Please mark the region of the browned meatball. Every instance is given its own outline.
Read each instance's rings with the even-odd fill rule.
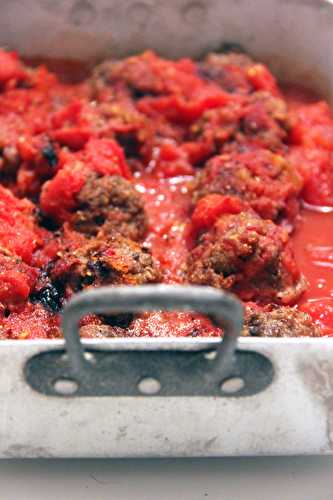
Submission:
[[[254,145],[274,151],[284,149],[290,127],[290,121],[286,104],[283,100],[265,91],[258,91],[239,100],[232,100],[223,107],[207,110],[198,121],[193,124],[190,131],[192,139],[204,143],[213,153],[220,152],[222,148],[234,148],[234,145]]]
[[[132,56],[126,59],[120,60],[108,60],[95,67],[91,80],[91,86],[98,92],[102,90],[104,86],[113,87],[115,92],[126,91],[128,95],[135,99],[148,95],[157,95],[166,93],[167,81],[165,77],[165,69],[174,68],[175,63],[159,58],[151,52],[147,51],[139,55]]]
[[[273,307],[270,306],[262,310],[255,307],[245,306],[245,318],[243,330],[243,336],[273,337],[320,337],[320,329],[314,323],[312,319],[308,314],[291,307],[281,307],[277,306]]]
[[[106,324],[97,324],[91,323],[93,324],[87,324],[80,327],[80,336],[84,338],[114,338],[127,336],[127,331],[123,329],[118,327],[114,327]]]
[[[97,97],[104,87],[111,87],[115,96],[119,93],[128,97],[140,97],[145,94],[145,90],[149,94],[153,85],[153,81],[146,65],[141,59],[140,57],[135,57],[127,59],[133,63],[127,65],[125,60],[108,60],[95,67],[90,82],[94,93]],[[145,77],[140,79],[140,75]]]
[[[128,336],[129,332],[129,328],[135,315],[127,313],[120,313],[113,315],[88,315],[83,318],[80,323],[80,335],[83,337],[95,338],[116,337],[121,337]]]
[[[96,236],[101,230],[105,238],[115,230],[126,237],[137,240],[143,237],[147,228],[147,223],[145,214],[143,201],[141,196],[130,182],[119,176],[108,176],[98,177],[96,174],[92,173],[77,197],[78,208],[71,219],[71,223],[75,230],[90,236]]]
[[[281,148],[283,144],[287,139],[290,128],[290,120],[286,103],[282,98],[272,96],[269,92],[260,91],[250,95],[248,104],[244,108],[244,115],[241,120],[240,125],[241,130],[247,140],[253,140],[273,150]]]
[[[86,288],[107,285],[139,285],[159,282],[160,274],[150,254],[143,248],[132,240],[125,238],[117,233],[109,235],[107,239],[96,238],[89,240],[82,246],[73,251],[64,252],[50,268],[49,274],[51,279],[57,286],[62,285],[67,291],[67,295]]]
[[[253,212],[243,212],[236,215],[225,215],[219,218],[211,230],[201,236],[198,243],[190,253],[188,258],[187,267],[188,278],[191,283],[203,285],[209,285],[235,292],[244,300],[256,300],[264,303],[273,302],[284,304],[294,303],[304,290],[306,285],[305,281],[298,269],[290,246],[287,232],[270,221],[262,219]]]
[[[298,213],[299,203],[298,199],[302,186],[302,180],[295,170],[282,156],[263,149],[255,149],[242,153],[234,152],[213,157],[206,165],[204,169],[198,173],[193,185],[193,196],[195,202],[208,194],[215,193],[223,195],[239,196],[243,201],[248,202],[255,211],[264,218],[279,221],[285,219],[292,221]]]
[[[210,52],[204,60],[198,64],[200,76],[216,82],[225,90],[232,93],[236,92],[243,94],[247,94],[254,90],[247,76],[247,70],[254,65],[253,59],[242,53],[227,53],[219,54]]]

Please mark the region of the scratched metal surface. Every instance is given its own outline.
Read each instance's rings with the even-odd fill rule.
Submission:
[[[269,388],[256,396],[239,398],[168,398],[164,397],[144,398],[127,397],[113,398],[56,398],[43,395],[32,390],[25,382],[22,368],[27,359],[36,353],[61,345],[60,340],[47,343],[35,341],[2,342],[0,356],[0,457],[168,457],[268,455],[333,454],[333,351],[331,341],[314,339],[299,341],[291,339],[281,340],[240,339],[240,349],[251,348],[269,357],[275,366],[275,377]],[[129,340],[104,342],[104,347],[112,345],[114,349],[147,349],[147,343]],[[158,349],[169,344],[158,341],[149,343],[151,349]],[[102,345],[97,341],[91,341],[86,343],[92,348]]]
[[[33,391],[25,382],[23,372],[25,362],[36,353],[61,346],[61,342],[3,341],[0,346],[0,457],[70,457],[201,456],[283,454],[333,454],[333,345],[331,340],[275,340],[241,339],[240,349],[254,349],[270,358],[275,367],[275,378],[269,388],[256,396],[241,398],[98,398],[51,398]],[[29,55],[99,60],[108,55],[123,55],[152,47],[169,56],[186,55],[197,56],[208,50],[218,49],[224,42],[239,42],[262,61],[268,61],[278,76],[312,86],[333,102],[333,64],[328,52],[333,45],[333,7],[331,2],[320,0],[177,0],[138,0],[117,2],[109,0],[38,0],[32,1],[2,0],[0,23],[0,44]],[[163,348],[161,343],[144,341],[139,344],[129,340],[90,343],[92,347],[105,346],[122,349]]]

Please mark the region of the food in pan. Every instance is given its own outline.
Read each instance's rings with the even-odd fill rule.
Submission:
[[[123,60],[111,60],[99,65],[80,83],[66,83],[44,66],[30,67],[13,53],[0,51],[0,337],[4,339],[61,338],[60,313],[65,303],[77,292],[102,285],[138,285],[152,283],[175,283],[208,285],[233,292],[244,302],[245,320],[243,335],[272,337],[293,336],[316,337],[333,334],[333,237],[329,229],[333,222],[333,117],[327,104],[306,92],[289,87],[280,88],[268,68],[242,53],[210,54],[198,62],[187,59],[169,61],[149,51]],[[221,334],[208,319],[197,313],[158,312],[135,315],[89,315],[81,321],[81,336],[93,338],[127,336],[212,336]]]

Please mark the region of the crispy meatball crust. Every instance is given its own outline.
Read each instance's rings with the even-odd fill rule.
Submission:
[[[308,314],[291,307],[270,306],[262,310],[255,307],[247,306],[245,309],[245,318],[243,330],[243,336],[271,337],[320,337],[320,329],[314,323],[312,319]]]
[[[71,219],[71,224],[75,230],[90,236],[96,236],[101,230],[106,237],[110,234],[115,231],[133,240],[138,240],[144,236],[147,228],[147,222],[142,199],[140,195],[129,181],[119,176],[106,176],[100,177],[92,173],[77,197],[79,207]]]
[[[106,285],[139,285],[159,282],[160,274],[154,263],[152,256],[137,243],[116,233],[109,235],[107,239],[95,238],[87,241],[85,245],[73,251],[66,252],[51,266],[50,277],[53,282],[60,284],[67,289],[67,294],[91,287],[96,287]]]

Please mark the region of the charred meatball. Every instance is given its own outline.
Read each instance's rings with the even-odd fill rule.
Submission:
[[[77,200],[78,208],[72,217],[71,223],[75,230],[91,236],[96,236],[101,229],[105,237],[115,230],[130,239],[137,240],[143,237],[147,228],[147,223],[142,198],[131,183],[119,176],[110,176],[98,177],[96,174],[92,173],[77,196]]]
[[[288,307],[270,306],[261,310],[257,307],[247,306],[245,309],[245,320],[243,330],[243,335],[247,336],[270,337],[320,337],[320,329],[314,323],[310,315],[294,308]]]
[[[194,183],[193,196],[195,202],[207,195],[213,193],[235,196],[246,202],[260,215],[264,218],[279,222],[285,219],[292,221],[298,213],[299,203],[298,199],[302,188],[302,179],[296,171],[282,156],[263,149],[257,149],[243,153],[235,153],[216,156],[209,161],[204,169],[198,173]]]
[[[50,277],[52,282],[59,286],[65,287],[67,295],[89,287],[96,287],[104,285],[140,285],[148,283],[155,283],[159,281],[160,275],[150,254],[144,250],[141,246],[129,239],[125,238],[117,233],[109,235],[107,239],[97,238],[87,240],[86,244],[73,251],[66,252],[54,262],[49,272]]]
[[[221,216],[212,228],[200,237],[198,243],[190,253],[187,264],[188,279],[192,283],[202,285],[209,285],[237,293],[242,300],[254,300],[265,303],[272,302],[283,304],[294,303],[304,290],[306,285],[305,281],[298,269],[289,242],[288,233],[284,230],[270,221],[262,219],[253,212],[242,212],[238,214]]]

